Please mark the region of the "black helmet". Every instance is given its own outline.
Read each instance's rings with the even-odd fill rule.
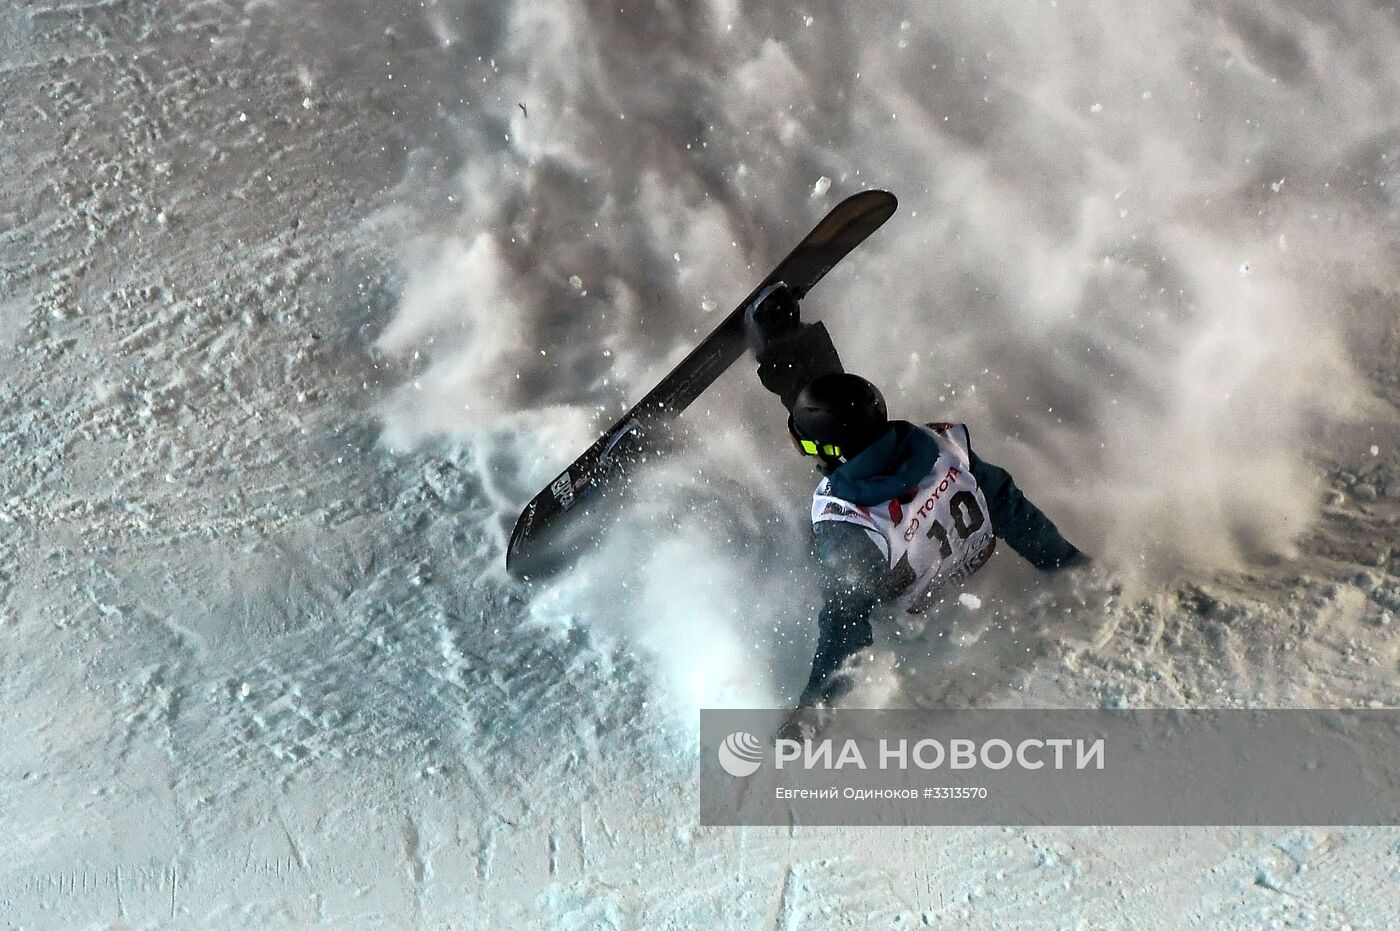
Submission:
[[[789,422],[789,429],[800,450],[808,455],[820,456],[827,464],[838,464],[852,458],[880,437],[888,428],[886,403],[879,390],[869,381],[851,373],[829,373],[815,379],[802,389],[792,407]]]

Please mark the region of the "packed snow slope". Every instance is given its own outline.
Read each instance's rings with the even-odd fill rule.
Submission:
[[[1400,11],[1382,2],[872,4],[694,2],[14,0],[0,8],[0,928],[1389,928],[1399,923],[1400,834],[1382,829],[699,829],[693,738],[698,707],[792,702],[814,643],[802,524],[812,476],[785,445],[781,411],[742,363],[687,413],[678,450],[654,468],[625,525],[570,574],[528,587],[503,576],[503,539],[520,505],[692,346],[835,200],[869,185],[896,191],[902,211],[806,302],[833,330],[849,366],[881,382],[896,416],[967,420],[976,444],[1100,560],[1106,579],[1046,583],[999,555],[962,605],[880,639],[861,701],[906,706],[1087,707],[1400,705],[1400,314]]]

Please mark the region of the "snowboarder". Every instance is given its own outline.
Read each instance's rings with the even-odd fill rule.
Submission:
[[[963,581],[987,562],[999,538],[1038,569],[1049,572],[1089,562],[1021,492],[1008,472],[978,457],[971,449],[968,427],[952,423],[917,424],[889,419],[882,394],[870,381],[846,372],[823,324],[801,322],[797,300],[780,284],[761,292],[745,311],[745,337],[757,360],[759,379],[789,409],[788,429],[795,446],[825,473],[812,498],[813,550],[820,572],[823,603],[819,617],[819,643],[798,709],[829,706],[852,688],[852,679],[840,669],[847,659],[874,643],[870,614],[881,603],[915,614],[929,606],[943,587]]]

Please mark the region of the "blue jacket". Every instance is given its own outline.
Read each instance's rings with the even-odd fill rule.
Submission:
[[[847,657],[874,643],[869,616],[878,603],[895,598],[915,581],[908,564],[891,569],[880,551],[857,524],[831,520],[813,527],[813,552],[820,568],[823,605],[819,618],[820,642],[800,704],[811,705],[828,699],[828,679]],[[937,445],[928,434],[904,421],[895,421],[880,440],[829,474],[835,495],[863,506],[879,505],[908,491],[927,475],[938,455]],[[1007,471],[984,460],[969,449],[973,474],[986,499],[995,535],[1039,570],[1052,571],[1088,562],[1086,557],[1062,536],[1051,520],[1023,495]]]
[[[823,604],[819,618],[819,644],[800,704],[811,705],[834,699],[831,675],[850,655],[874,643],[869,617],[876,605],[899,596],[914,580],[907,567],[890,568],[881,552],[857,525],[843,522],[822,522],[813,529],[813,551],[821,576]],[[835,495],[863,506],[878,505],[907,491],[929,472],[939,452],[932,438],[906,421],[893,421],[890,430],[868,448],[829,474]],[[1053,571],[1089,562],[1087,557],[1062,536],[1053,522],[1023,495],[1007,471],[982,459],[969,448],[972,473],[987,500],[993,529],[998,538],[1041,571]],[[838,354],[824,326],[814,323],[793,325],[780,332],[757,332],[754,337],[759,379],[790,410],[801,388],[821,374],[843,370]]]

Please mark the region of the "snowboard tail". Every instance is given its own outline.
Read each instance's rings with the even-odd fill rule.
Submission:
[[[842,259],[894,214],[898,200],[888,192],[871,189],[849,197],[830,211],[786,258],[693,350],[670,373],[528,503],[517,520],[507,548],[507,571],[520,576],[542,575],[566,563],[604,529],[606,514],[597,506],[625,486],[630,470],[650,455],[659,454],[666,446],[670,423],[745,352],[744,311],[749,302],[773,282],[784,282],[800,299]],[[590,522],[579,518],[587,512],[596,518]]]

